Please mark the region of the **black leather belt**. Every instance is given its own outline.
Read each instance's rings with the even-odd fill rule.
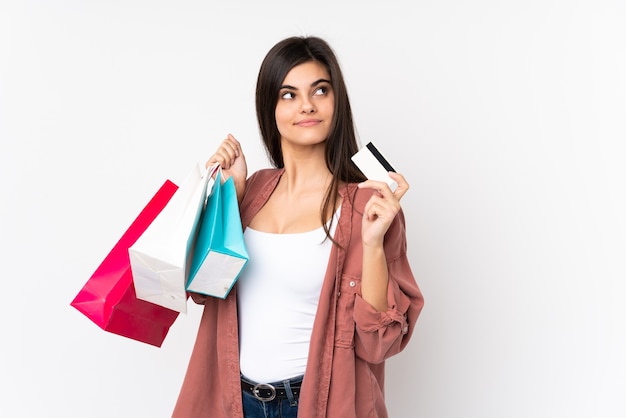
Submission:
[[[242,390],[251,394],[260,401],[268,402],[277,398],[281,399],[282,398],[287,399],[288,397],[285,386],[283,385],[275,385],[263,383],[255,384],[242,379],[241,381]],[[298,383],[290,386],[294,399],[297,399],[300,393],[301,383]]]

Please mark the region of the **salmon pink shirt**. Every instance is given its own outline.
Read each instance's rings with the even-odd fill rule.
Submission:
[[[361,298],[360,288],[362,264],[361,228],[363,208],[373,192],[368,189],[358,189],[354,183],[340,189],[342,201],[339,220],[333,237],[340,245],[333,245],[323,282],[312,331],[307,364],[299,400],[298,418],[347,418],[388,417],[384,394],[385,360],[403,350],[411,337],[424,301],[408,261],[404,213],[400,211],[386,233],[384,244],[388,271],[388,311],[379,312]],[[196,340],[172,418],[243,418],[239,360],[239,338],[237,308],[237,283],[225,299],[191,295],[196,302],[205,304]],[[248,179],[240,210],[244,229],[269,198],[283,173],[283,169],[265,169],[256,172]],[[272,318],[264,318],[261,311],[258,318],[265,324],[271,324]]]

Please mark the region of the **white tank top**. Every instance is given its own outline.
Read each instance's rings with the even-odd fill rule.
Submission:
[[[240,341],[240,365],[242,374],[251,380],[262,383],[273,382],[304,374],[307,362],[310,338],[323,280],[326,273],[332,242],[326,239],[323,227],[308,232],[291,234],[276,234],[257,231],[248,227],[245,231],[244,238],[250,259],[238,280],[238,306]],[[331,235],[337,223],[338,210],[331,228]]]

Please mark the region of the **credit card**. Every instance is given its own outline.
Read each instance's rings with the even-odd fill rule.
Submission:
[[[374,145],[371,141],[360,150],[352,156],[352,160],[366,177],[371,180],[383,181],[387,183],[392,191],[393,193],[395,191],[398,185],[394,180],[389,177],[388,172],[391,171],[395,172],[396,171],[378,149]]]

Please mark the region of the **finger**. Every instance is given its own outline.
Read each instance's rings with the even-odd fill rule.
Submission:
[[[383,197],[379,197],[374,194],[367,203],[365,208],[365,212],[368,220],[376,218],[382,218],[391,221],[396,215],[400,209],[400,205],[398,201],[392,195],[391,199],[387,199]]]
[[[385,210],[384,206],[377,203],[372,202],[367,212],[367,216],[368,220],[376,220],[382,218],[384,218],[385,212]]]
[[[385,182],[374,180],[367,180],[358,184],[358,188],[367,188],[372,189],[378,192],[382,196],[387,197],[391,197],[393,194],[388,184]]]
[[[229,133],[226,140],[224,141],[229,143],[233,149],[235,153],[235,156],[238,157],[241,153],[241,146],[238,140],[230,133]]]
[[[220,164],[224,169],[228,169],[234,162],[237,157],[241,154],[240,149],[240,143],[236,140],[232,134],[228,134],[228,136],[220,145],[220,146],[214,155],[210,157],[206,164],[207,168],[208,167],[215,164]]]
[[[207,162],[206,165],[207,168],[216,164],[219,164],[222,168],[227,169],[230,165],[230,163],[233,157],[229,154],[228,150],[222,147],[216,151],[216,153],[211,156]]]
[[[389,176],[397,183],[397,187],[393,194],[398,201],[406,194],[410,187],[408,183],[403,175],[397,172],[389,172]]]

